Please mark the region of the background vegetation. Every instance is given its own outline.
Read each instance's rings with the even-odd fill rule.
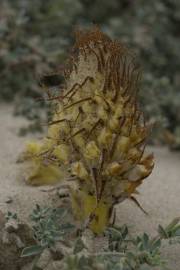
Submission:
[[[40,103],[34,102],[34,98],[39,97],[41,92],[38,82],[41,75],[50,72],[58,71],[62,65],[73,40],[72,32],[75,26],[79,25],[85,27],[95,23],[100,25],[103,30],[113,38],[117,38],[125,43],[136,52],[143,68],[143,73],[141,97],[143,105],[147,114],[151,121],[157,123],[154,129],[155,137],[154,142],[165,142],[174,148],[178,148],[180,144],[180,54],[179,46],[180,42],[179,26],[180,24],[180,2],[176,0],[153,0],[149,1],[143,0],[114,0],[110,1],[106,0],[53,0],[49,1],[39,0],[0,0],[0,100],[14,101],[17,106],[16,113],[26,115],[31,119],[38,119],[38,109]]]

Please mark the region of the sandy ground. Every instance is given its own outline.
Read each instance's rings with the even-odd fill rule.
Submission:
[[[174,218],[180,216],[180,153],[173,153],[164,148],[150,148],[154,153],[156,161],[156,166],[151,176],[147,179],[139,190],[141,194],[138,198],[139,202],[143,205],[144,209],[150,214],[147,218],[132,202],[126,201],[117,207],[117,223],[132,225],[132,230],[136,233],[142,233],[145,231],[155,236],[158,224],[166,225]],[[26,120],[20,117],[12,117],[12,107],[3,105],[0,105],[0,210],[17,212],[19,217],[24,220],[27,220],[30,213],[36,203],[45,204],[49,201],[49,197],[48,193],[41,192],[41,188],[27,186],[23,180],[21,172],[22,169],[22,165],[16,163],[16,159],[23,149],[25,141],[27,141],[29,137],[17,137],[18,129],[26,124]],[[164,247],[163,253],[169,261],[170,270],[180,270],[180,245],[178,246]],[[7,202],[12,199],[11,203]]]
[[[24,148],[26,141],[34,137],[29,135],[24,137],[18,136],[18,132],[20,127],[27,125],[26,119],[19,117],[13,117],[12,113],[13,111],[11,106],[4,105],[0,105],[0,208],[3,212],[7,211],[16,212],[21,220],[28,220],[30,214],[36,203],[45,204],[49,201],[49,197],[48,193],[41,192],[42,187],[34,187],[26,185],[22,175],[24,165],[16,163],[17,159],[22,152]],[[9,203],[7,202],[13,200]]]

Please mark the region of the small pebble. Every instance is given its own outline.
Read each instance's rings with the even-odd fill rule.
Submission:
[[[10,204],[14,201],[13,200],[10,196],[5,202],[5,203]]]

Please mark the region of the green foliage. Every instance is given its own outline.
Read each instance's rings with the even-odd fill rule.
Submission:
[[[68,241],[70,240],[69,250],[67,254],[61,257],[63,268],[65,270],[86,270],[90,269],[99,270],[150,270],[157,266],[164,270],[166,269],[166,261],[162,258],[161,251],[161,245],[164,240],[169,241],[169,244],[180,243],[179,239],[180,235],[180,218],[175,218],[166,228],[159,225],[157,237],[150,237],[147,233],[134,237],[130,233],[128,228],[126,225],[119,227],[116,226],[108,228],[105,235],[108,240],[108,245],[95,253],[94,254],[84,242],[83,231],[80,237],[76,232],[75,226],[67,222],[67,216],[68,212],[63,208],[41,208],[38,204],[32,213],[31,218],[34,223],[33,230],[35,239],[38,244],[24,248],[21,255],[22,257],[33,256],[37,259],[39,258],[41,253],[47,248],[51,250],[54,247],[55,243],[59,243],[63,246],[66,241],[67,245],[67,235],[72,233],[73,237],[68,237]],[[95,237],[93,241],[99,241]]]
[[[74,24],[74,16],[77,16],[81,9],[81,5],[77,2],[72,5],[70,1],[62,1],[54,0],[50,2],[41,0],[36,1],[20,0],[14,1],[1,1],[0,5],[2,17],[2,21],[0,30],[1,44],[1,56],[0,60],[1,78],[1,97],[8,99],[13,99],[17,92],[24,96],[33,97],[39,96],[39,91],[36,78],[46,72],[53,71],[53,69],[61,64],[64,57],[64,51],[67,44],[67,36],[72,29],[72,25]]]
[[[6,215],[6,221],[12,220],[16,220],[17,222],[18,218],[17,213],[15,213],[8,211]]]
[[[40,0],[17,0],[13,1],[9,0],[2,0],[0,3],[0,15],[2,15],[0,21],[0,77],[1,83],[0,100],[15,101],[16,107],[15,114],[26,116],[31,120],[40,123],[39,108],[45,107],[44,101],[36,102],[36,99],[42,96],[42,90],[38,84],[41,78],[41,76],[50,72],[55,72],[61,68],[65,56],[66,50],[70,37],[69,33],[71,33],[75,24],[75,20],[81,10],[81,4],[76,0],[72,6],[71,1],[61,0],[46,1]],[[30,131],[35,131],[38,125],[31,124],[32,126],[21,131],[21,135]]]
[[[28,247],[25,248],[22,253],[22,257],[34,255],[41,253],[45,248],[49,248],[53,246],[56,242],[61,240],[70,232],[74,229],[74,225],[71,224],[67,222],[64,222],[64,219],[67,213],[66,209],[62,208],[42,208],[38,205],[36,205],[36,207],[33,211],[32,216],[31,214],[31,219],[35,224],[33,227],[34,237],[37,242],[37,245]]]

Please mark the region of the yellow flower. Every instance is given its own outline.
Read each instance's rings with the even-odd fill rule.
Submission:
[[[116,203],[120,202],[136,193],[136,189],[151,172],[154,165],[153,155],[145,154],[146,139],[149,132],[148,124],[143,121],[143,116],[138,104],[139,72],[132,53],[121,43],[112,40],[96,27],[88,31],[77,31],[76,36],[75,48],[76,56],[71,58],[71,66],[64,70],[65,81],[64,88],[59,94],[60,98],[56,99],[56,109],[52,121],[49,126],[47,138],[40,144],[30,145],[27,153],[32,156],[31,162],[36,165],[29,178],[29,183],[50,183],[57,179],[62,180],[66,176],[74,175],[74,181],[71,187],[72,208],[75,217],[85,224],[89,219],[88,226],[94,233],[101,233],[108,225],[111,211]]]
[[[86,158],[91,160],[99,158],[100,154],[100,150],[97,146],[95,142],[96,141],[90,141],[86,146],[85,150],[84,155]]]
[[[72,174],[82,179],[86,179],[88,175],[88,173],[84,166],[82,162],[76,162],[72,164],[71,170]]]

